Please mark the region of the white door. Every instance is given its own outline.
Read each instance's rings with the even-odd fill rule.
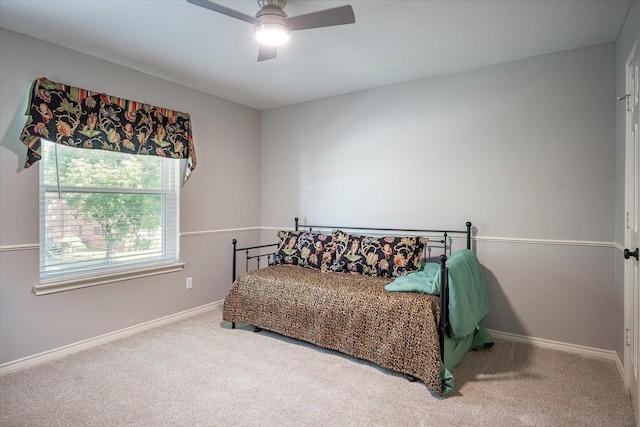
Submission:
[[[627,110],[626,155],[626,227],[625,240],[626,248],[624,252],[625,262],[625,300],[626,346],[625,357],[629,388],[635,412],[636,424],[640,426],[640,292],[640,264],[639,260],[640,234],[640,134],[639,126],[640,118],[638,69],[640,48],[636,44],[627,62],[626,106]]]

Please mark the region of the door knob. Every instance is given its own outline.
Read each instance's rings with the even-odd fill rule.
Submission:
[[[635,257],[637,261],[638,259],[639,261],[639,248],[636,248],[635,251],[631,251],[628,249],[624,249],[624,257],[625,259],[629,259],[631,257]]]

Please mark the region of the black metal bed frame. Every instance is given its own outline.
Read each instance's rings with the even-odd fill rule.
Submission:
[[[403,234],[413,233],[414,234],[439,234],[443,237],[439,240],[435,240],[435,242],[443,244],[443,254],[439,256],[440,266],[440,281],[441,287],[440,302],[439,337],[440,352],[441,360],[444,361],[444,339],[449,319],[448,311],[449,303],[448,270],[446,265],[447,257],[447,247],[451,252],[452,239],[450,235],[466,235],[466,248],[471,250],[471,222],[466,222],[466,230],[415,229],[380,228],[312,225],[303,225],[299,224],[299,218],[295,217],[295,231],[299,231],[302,228],[313,232],[313,229],[326,230],[338,229],[359,231],[376,232],[397,232]],[[251,251],[272,247],[276,247],[278,243],[239,248],[237,246],[237,239],[232,239],[232,284],[236,279],[236,274],[237,252],[245,251],[245,271],[248,271],[250,260],[256,259],[257,268],[260,268],[260,259],[264,257],[269,257],[276,252],[261,253],[250,256]],[[429,243],[434,242],[434,239],[429,238]],[[232,322],[232,328],[235,328],[235,322]],[[256,331],[261,330],[256,327]]]

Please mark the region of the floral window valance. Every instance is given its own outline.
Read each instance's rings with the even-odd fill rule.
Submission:
[[[196,167],[196,156],[193,143],[191,123],[189,114],[166,109],[52,82],[43,77],[33,82],[26,114],[28,117],[20,138],[27,147],[26,169],[41,159],[41,138],[60,144],[79,148],[100,149],[140,155],[152,155],[187,160],[185,182]]]

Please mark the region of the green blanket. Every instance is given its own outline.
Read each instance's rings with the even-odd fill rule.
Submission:
[[[449,272],[449,328],[448,332],[449,337],[458,339],[466,337],[477,329],[480,322],[489,313],[489,306],[481,266],[474,252],[464,248],[452,254],[446,262]],[[440,265],[436,263],[426,263],[420,271],[412,273],[400,277],[384,287],[388,291],[419,292],[434,295],[440,295]]]
[[[477,350],[492,345],[494,341],[482,324],[482,319],[489,313],[489,305],[484,281],[481,266],[475,254],[471,250],[464,249],[453,253],[446,262],[449,272],[449,325],[445,338],[445,359],[441,366],[442,396],[453,389],[453,377],[451,372],[469,350]],[[387,291],[396,292],[416,292],[434,295],[440,295],[440,263],[425,263],[420,271],[400,277],[384,287]]]

